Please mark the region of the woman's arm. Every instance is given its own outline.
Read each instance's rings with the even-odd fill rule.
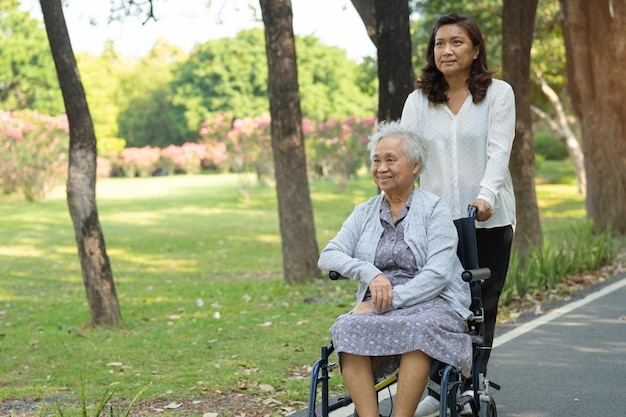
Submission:
[[[477,199],[483,200],[493,208],[505,177],[507,175],[512,145],[515,135],[515,123],[516,119],[515,108],[515,97],[511,86],[501,80],[502,88],[495,92],[494,98],[489,104],[489,123],[487,135],[487,161],[483,177],[480,183],[481,188]],[[482,220],[480,215],[479,211],[477,218]]]

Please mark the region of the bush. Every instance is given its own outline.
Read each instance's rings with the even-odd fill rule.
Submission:
[[[537,132],[534,137],[534,142],[535,154],[541,156],[546,160],[563,160],[568,158],[569,154],[566,145],[560,140],[548,132]]]
[[[67,170],[67,156],[69,140],[69,128],[66,116],[56,117],[46,116],[30,110],[24,110],[17,112],[0,112],[0,146],[3,150],[0,159],[0,179],[4,193],[11,193],[20,189],[27,201],[35,201],[41,199],[59,180]]]
[[[545,239],[541,249],[534,247],[522,264],[517,252],[513,251],[509,268],[501,300],[506,304],[514,299],[536,291],[542,292],[554,290],[557,286],[567,276],[586,271],[593,271],[611,262],[615,257],[618,247],[612,238],[610,229],[599,233],[590,220],[585,220],[569,229],[558,236],[552,236],[552,239]]]
[[[153,175],[160,167],[160,162],[161,152],[159,148],[147,146],[141,148],[137,148],[133,147],[124,149],[119,153],[120,163],[125,176],[131,178],[136,176],[143,177],[148,177]]]

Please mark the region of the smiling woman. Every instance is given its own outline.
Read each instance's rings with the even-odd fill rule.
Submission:
[[[145,55],[160,38],[189,51],[197,44],[213,39],[233,37],[241,30],[262,26],[258,2],[253,3],[246,0],[217,0],[209,7],[206,0],[182,0],[154,3],[154,20],[145,21],[144,17],[128,17],[122,22],[107,23],[110,15],[110,2],[88,2],[73,0],[65,9],[66,20],[75,52],[86,52],[97,55],[101,53],[108,41],[112,41],[116,49],[126,55],[137,57]],[[375,56],[376,51],[357,12],[349,0],[292,0],[295,35],[315,35],[325,44],[339,47],[347,51],[349,58],[357,60],[367,56]],[[41,14],[38,0],[21,0],[21,8],[40,18]]]

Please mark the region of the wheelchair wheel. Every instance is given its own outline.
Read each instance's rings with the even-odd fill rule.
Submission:
[[[489,401],[481,401],[480,413],[480,417],[497,417],[497,411],[495,401],[493,397],[489,397]]]

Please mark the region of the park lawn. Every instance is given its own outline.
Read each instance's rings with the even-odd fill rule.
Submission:
[[[145,387],[140,399],[161,399],[166,402],[236,393],[260,395],[297,406],[307,401],[309,368],[319,357],[319,346],[328,342],[328,329],[337,316],[351,308],[354,301],[355,282],[331,282],[324,279],[304,285],[286,285],[282,278],[282,261],[275,189],[256,185],[252,177],[233,175],[201,175],[126,179],[116,178],[99,180],[97,192],[99,213],[124,321],[117,329],[93,329],[86,325],[90,320],[72,228],[62,186],[42,202],[27,203],[14,196],[0,196],[0,353],[0,402],[12,399],[38,399],[50,402],[79,402],[82,383],[87,401],[98,401],[107,388],[115,389],[115,398],[128,400]],[[356,203],[363,201],[376,191],[369,176],[352,180],[347,191],[331,181],[312,182],[310,186],[316,221],[317,242],[321,248],[332,238]],[[558,228],[584,219],[584,201],[569,179],[565,185],[552,180],[536,187],[544,229],[557,234]],[[341,383],[341,378],[331,378],[333,388]]]

